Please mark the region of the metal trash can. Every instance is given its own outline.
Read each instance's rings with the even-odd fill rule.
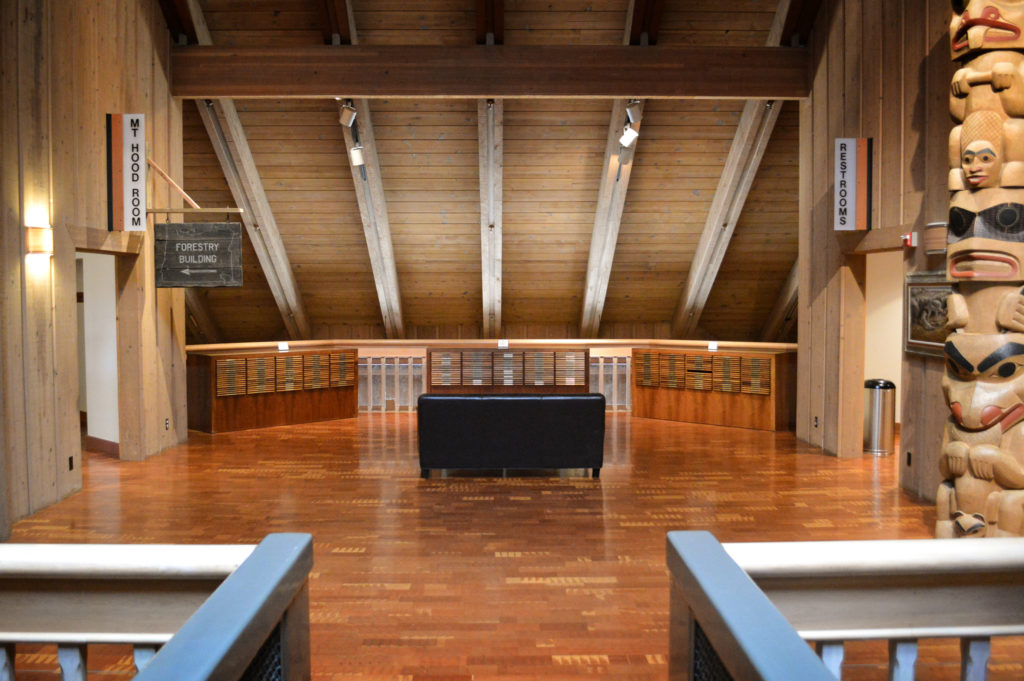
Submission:
[[[865,397],[863,443],[864,452],[880,456],[893,454],[895,447],[895,383],[884,379],[870,379],[865,381]]]

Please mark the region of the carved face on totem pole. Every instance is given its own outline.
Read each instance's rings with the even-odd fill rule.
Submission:
[[[1024,39],[1021,28],[1024,24],[1024,0],[953,0],[952,4],[954,13],[950,26],[950,38],[952,59],[960,59],[972,53],[983,50],[1024,49]]]
[[[952,281],[970,281],[1013,282],[1024,279],[1024,204],[1013,201],[1020,192],[995,187],[956,193],[951,203],[947,237],[947,278]]]
[[[943,391],[954,421],[960,428],[970,431],[983,431],[998,425],[1003,433],[1024,420],[1024,334],[1009,333],[1005,334],[951,334],[946,343],[947,370],[943,379]]]

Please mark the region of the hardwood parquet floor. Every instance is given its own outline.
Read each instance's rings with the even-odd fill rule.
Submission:
[[[922,538],[931,536],[935,509],[898,489],[897,457],[835,459],[797,441],[791,433],[769,433],[632,418],[626,414],[608,415],[605,465],[599,480],[550,473],[419,478],[414,414],[361,414],[357,419],[210,436],[193,431],[187,444],[135,464],[87,453],[82,491],[15,525],[11,542],[256,543],[268,532],[301,531],[315,536],[315,564],[311,579],[312,667],[316,680],[387,679],[408,681],[595,678],[646,681],[667,679],[668,579],[665,564],[665,532],[680,529],[708,529],[722,541]],[[918,678],[958,679],[959,657],[955,641],[923,644]],[[850,644],[846,679],[884,679],[885,643]],[[1024,646],[1015,639],[994,644],[991,679],[1024,679]],[[43,674],[55,655],[45,648],[19,652],[20,679]],[[123,679],[127,652],[113,647],[89,660]]]

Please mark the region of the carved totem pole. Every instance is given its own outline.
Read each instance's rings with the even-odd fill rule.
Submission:
[[[953,0],[954,15],[950,27],[952,57],[959,64],[951,85],[950,110],[956,124],[949,138],[950,194],[946,271],[955,291],[947,301],[948,336],[945,345],[947,364],[942,388],[951,413],[945,429],[940,467],[944,480],[938,490],[936,536],[1024,536],[1024,266],[1024,6],[1020,0]]]

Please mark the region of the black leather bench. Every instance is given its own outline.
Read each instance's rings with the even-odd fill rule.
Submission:
[[[424,394],[418,398],[418,431],[421,474],[425,479],[433,469],[524,469],[591,468],[593,477],[599,477],[602,464],[605,417],[605,397],[600,394],[552,395],[524,394],[472,395]]]

